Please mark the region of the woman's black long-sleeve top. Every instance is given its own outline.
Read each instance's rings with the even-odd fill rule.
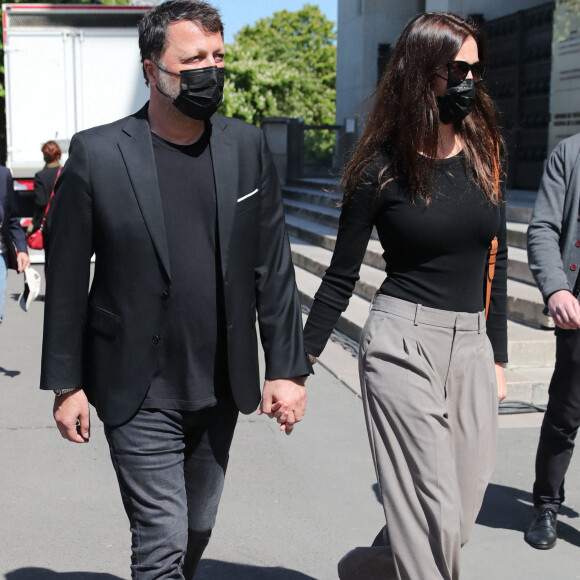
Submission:
[[[477,185],[468,175],[464,155],[436,161],[432,180],[431,199],[429,205],[419,198],[412,203],[408,189],[393,180],[379,192],[378,181],[378,166],[368,173],[370,183],[357,189],[342,208],[334,254],[318,291],[304,330],[307,353],[317,356],[321,353],[338,319],[347,306],[359,276],[359,271],[372,230],[375,225],[384,253],[387,277],[379,289],[380,293],[429,307],[457,312],[478,312],[484,309],[484,280],[489,244],[494,236],[498,236],[498,251],[487,324],[487,333],[492,345],[496,362],[507,362],[507,252],[505,206],[491,204]]]

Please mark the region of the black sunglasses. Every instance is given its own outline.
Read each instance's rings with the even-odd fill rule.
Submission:
[[[476,84],[483,79],[486,69],[485,64],[479,61],[471,64],[464,61],[455,60],[447,62],[447,68],[448,76],[447,81],[450,86],[456,86],[465,80],[470,71],[472,72],[473,79]]]

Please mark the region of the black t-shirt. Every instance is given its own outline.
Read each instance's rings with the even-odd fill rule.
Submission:
[[[152,135],[158,181],[161,195],[170,262],[171,285],[167,302],[167,323],[162,340],[158,371],[153,379],[143,407],[192,411],[216,404],[218,396],[229,389],[228,384],[224,306],[218,247],[215,184],[207,130],[200,140],[189,146],[179,146],[166,141],[156,135]]]
[[[316,356],[320,354],[340,314],[347,306],[355,284],[373,226],[375,226],[384,251],[387,277],[379,289],[380,293],[426,306],[449,311],[475,313],[484,309],[484,276],[489,245],[492,238],[498,236],[498,254],[487,328],[497,362],[507,362],[506,308],[507,256],[504,207],[491,204],[473,180],[468,177],[464,155],[460,154],[452,158],[437,160],[432,181],[432,198],[429,204],[419,199],[412,203],[407,189],[393,180],[378,194],[375,174],[373,183],[356,191],[342,209],[336,245],[332,260],[318,292],[304,331],[306,351]]]

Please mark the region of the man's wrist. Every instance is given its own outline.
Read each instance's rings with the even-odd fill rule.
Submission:
[[[68,393],[79,390],[79,388],[66,388],[64,389],[53,389],[53,391],[55,395],[55,397],[59,397]]]

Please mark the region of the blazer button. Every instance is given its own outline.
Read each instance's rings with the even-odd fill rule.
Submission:
[[[580,240],[577,240],[575,244],[576,247],[580,247]]]
[[[578,266],[576,265],[578,264],[573,264],[570,266],[570,270],[575,271],[576,271]]]
[[[161,297],[163,301],[167,301],[169,298],[169,292],[166,290],[164,290],[161,295]]]
[[[154,345],[155,345],[159,344],[160,340],[160,336],[156,334],[156,335],[153,336],[152,341]]]

